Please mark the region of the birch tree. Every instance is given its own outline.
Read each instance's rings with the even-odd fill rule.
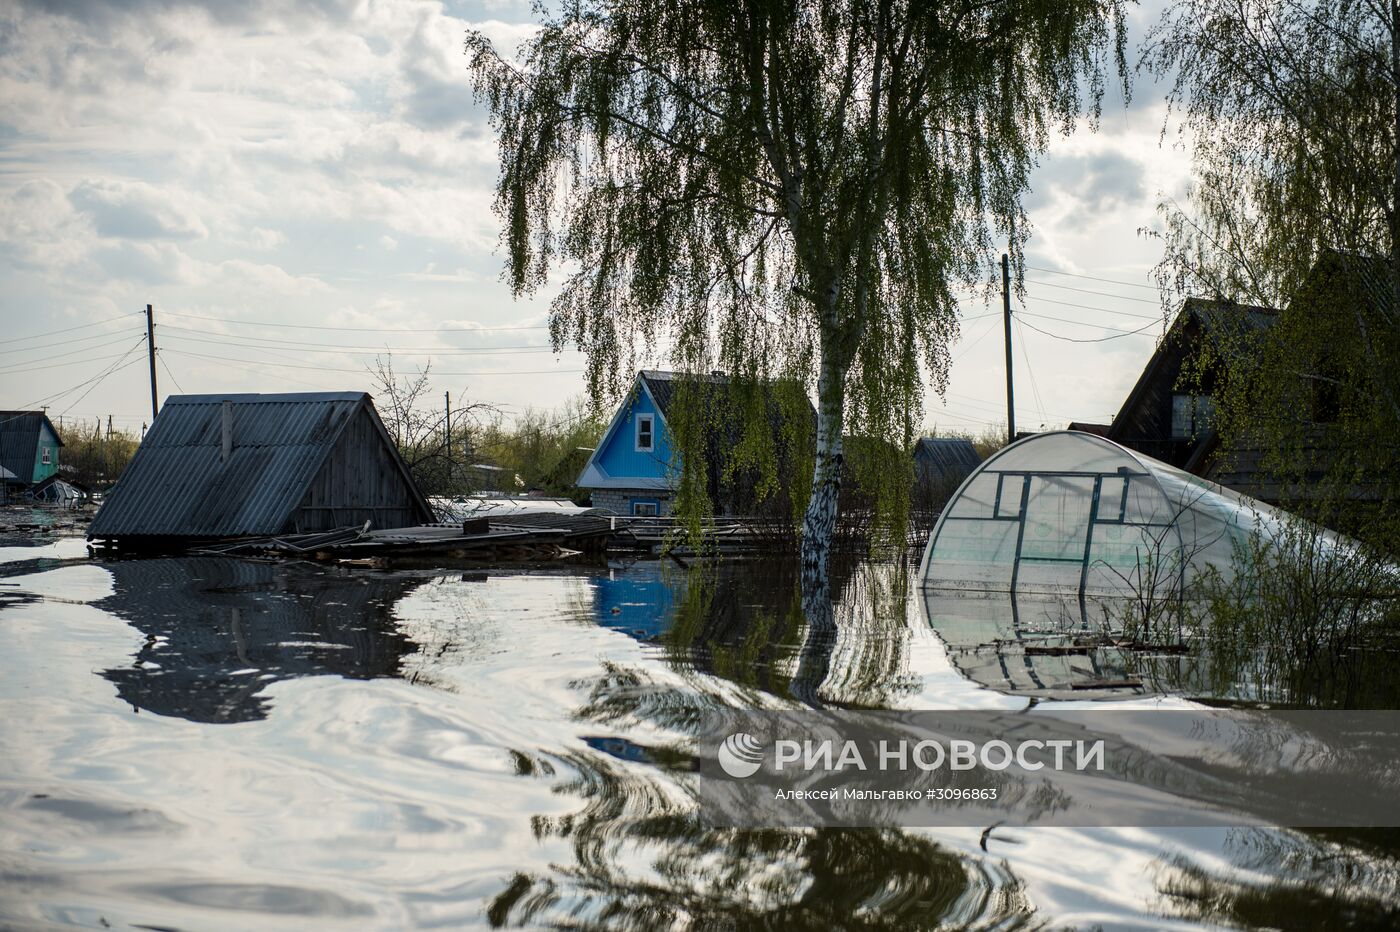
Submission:
[[[1259,456],[1300,508],[1392,549],[1400,522],[1400,202],[1400,0],[1174,0],[1149,40],[1146,59],[1150,69],[1175,81],[1170,101],[1192,139],[1194,184],[1186,203],[1164,202],[1164,256],[1158,271],[1170,301],[1184,291],[1281,309],[1276,322],[1254,346],[1221,355],[1227,371],[1216,400],[1225,452]]]
[[[678,369],[700,373],[718,368],[747,382],[796,379],[816,397],[815,455],[803,522],[803,566],[806,577],[824,580],[836,510],[846,432],[879,436],[907,450],[927,383],[943,391],[957,322],[954,289],[993,281],[994,255],[1006,243],[1018,262],[1027,227],[1020,201],[1036,158],[1054,131],[1071,131],[1081,114],[1096,119],[1106,79],[1126,79],[1122,0],[918,0],[670,3],[574,0],[556,9],[514,58],[501,54],[478,32],[466,39],[475,89],[489,106],[501,150],[497,198],[510,283],[519,295],[539,289],[556,266],[570,271],[550,311],[554,345],[576,344],[587,355],[589,388],[596,396],[616,391],[640,349],[664,343]]]

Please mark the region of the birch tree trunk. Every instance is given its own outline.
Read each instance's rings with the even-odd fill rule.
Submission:
[[[828,569],[832,537],[835,529],[843,459],[842,447],[845,368],[840,361],[834,339],[824,326],[818,390],[815,463],[810,497],[803,523],[802,556],[802,583],[804,592],[823,593],[829,591]]]

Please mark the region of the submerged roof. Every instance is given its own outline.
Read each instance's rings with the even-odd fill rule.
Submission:
[[[930,540],[920,572],[924,587],[991,592],[1126,595],[1177,591],[1200,574],[1213,569],[1229,580],[1235,572],[1236,547],[1257,533],[1271,540],[1281,532],[1284,516],[1273,508],[1100,437],[1082,432],[1060,431],[1034,435],[1000,450],[973,472],[946,505]]]
[[[917,442],[914,453],[916,459],[929,464],[941,474],[964,473],[976,468],[982,460],[972,441],[965,438],[948,438],[922,437]]]
[[[33,475],[35,459],[41,427],[46,425],[57,440],[59,447],[63,445],[60,435],[44,411],[0,411],[0,467],[9,471],[13,477],[26,481]]]
[[[397,454],[366,392],[320,392],[316,393],[193,395],[168,397],[133,458],[92,523],[89,537],[150,536],[204,538],[281,533],[345,428],[362,409],[367,411],[425,515],[432,513]],[[221,462],[222,405],[232,401],[234,444],[229,462]]]

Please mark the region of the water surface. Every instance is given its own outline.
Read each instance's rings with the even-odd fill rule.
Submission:
[[[690,724],[712,707],[1024,708],[1033,700],[987,687],[954,661],[891,566],[861,566],[841,574],[831,638],[812,638],[787,569],[739,562],[702,576],[659,562],[532,571],[372,571],[315,564],[179,558],[89,563],[81,542],[67,541],[0,550],[0,926],[219,928],[513,925],[615,928],[951,928],[1388,927],[1397,921],[1400,850],[1393,833],[1135,829],[717,830],[701,826],[686,793]],[[1130,702],[1181,703],[1184,698],[1137,696]]]

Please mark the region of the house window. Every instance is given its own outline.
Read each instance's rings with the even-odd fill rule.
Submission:
[[[1212,397],[1201,395],[1175,394],[1172,399],[1171,440],[1189,440],[1211,427],[1214,415],[1214,406]]]
[[[633,516],[657,516],[659,512],[659,502],[656,500],[640,500],[634,499],[631,503]]]
[[[49,447],[42,447],[41,462],[44,465],[51,465],[51,452]]]
[[[637,415],[636,422],[636,450],[640,452],[651,452],[654,448],[654,417],[649,414]]]

